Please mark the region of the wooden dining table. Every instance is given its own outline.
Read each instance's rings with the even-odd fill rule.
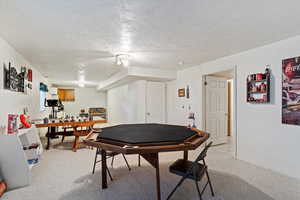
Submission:
[[[34,125],[38,128],[48,128],[47,134],[46,135],[47,139],[47,143],[46,147],[47,151],[50,147],[51,145],[51,139],[56,138],[56,136],[60,135],[60,133],[56,131],[58,127],[68,127],[72,128],[80,126],[84,123],[88,123],[92,125],[92,126],[96,124],[107,123],[107,120],[103,119],[99,120],[95,120],[81,121],[57,121],[46,123],[37,123]]]

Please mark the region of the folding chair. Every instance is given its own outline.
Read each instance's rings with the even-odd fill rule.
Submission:
[[[96,151],[96,153],[94,161],[92,173],[94,174],[96,165],[98,163],[103,161],[101,160],[97,160],[99,154],[100,156],[101,152],[101,148],[97,148]],[[114,157],[119,154],[121,153],[111,152],[113,151],[107,151],[106,154],[107,154],[107,158],[112,158],[111,163],[111,167],[113,167]],[[122,154],[123,158],[124,159],[127,166],[130,172],[131,169],[126,158],[124,154]],[[112,181],[112,178],[110,174],[109,169],[108,171],[109,175]]]
[[[208,168],[205,161],[205,158],[207,154],[208,148],[211,146],[212,142],[210,142],[202,151],[194,162],[181,159],[178,160],[169,167],[170,172],[180,176],[182,177],[178,184],[176,186],[172,191],[167,198],[167,200],[169,200],[179,186],[183,183],[185,179],[191,179],[195,181],[195,183],[199,197],[200,200],[202,200],[202,195],[208,184],[209,186],[213,197],[214,193],[213,189],[208,172]],[[201,192],[199,188],[198,182],[202,180],[202,179],[205,173],[207,177],[207,182],[202,190]],[[202,161],[202,163],[198,162]]]
[[[103,161],[101,160],[97,160],[99,154],[100,156],[101,152],[101,148],[97,148],[96,151],[95,158],[94,160],[92,173],[94,174],[97,162],[98,163]],[[113,168],[114,157],[119,154],[121,153],[111,152],[113,151],[107,151],[106,154],[107,154],[107,158],[112,158],[111,165]],[[129,170],[130,171],[131,169],[126,158],[124,154],[122,154],[122,155]],[[98,128],[94,128],[94,133],[100,134],[102,131],[100,127],[100,129]],[[107,167],[108,173],[109,175],[111,180],[113,180],[109,170]]]

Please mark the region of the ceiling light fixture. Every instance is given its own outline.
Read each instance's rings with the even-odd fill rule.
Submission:
[[[129,57],[131,57],[127,54],[117,54],[116,57],[116,62],[115,60],[116,65],[120,65],[118,66],[123,65],[124,67],[128,67],[129,65]]]
[[[83,69],[79,69],[78,74],[78,86],[80,87],[84,87],[85,85],[85,71]]]

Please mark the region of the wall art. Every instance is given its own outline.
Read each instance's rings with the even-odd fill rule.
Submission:
[[[282,61],[282,115],[282,123],[287,124],[300,125],[300,57],[296,57],[292,58],[286,59]]]
[[[25,82],[26,68],[22,67],[20,73],[18,73],[17,69],[11,65],[10,61],[7,67],[5,63],[3,66],[3,81],[4,89],[10,90],[12,91],[25,93],[25,88],[26,87]]]
[[[180,88],[182,89],[178,89],[178,97],[185,97],[185,88]]]

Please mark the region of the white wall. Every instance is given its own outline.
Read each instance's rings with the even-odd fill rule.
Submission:
[[[98,91],[94,88],[71,88],[75,90],[75,101],[73,102],[63,102],[64,107],[65,109],[65,113],[69,115],[78,116],[80,112],[81,109],[85,109],[87,112],[89,108],[94,107],[102,107],[106,108],[106,93],[102,92],[96,92]]]
[[[107,91],[107,110],[108,114],[107,119],[108,119],[108,123],[113,124],[124,123],[128,123],[128,115],[129,110],[128,103],[129,102],[128,97],[128,85],[124,85],[119,87],[111,89]]]
[[[7,114],[22,114],[25,107],[27,107],[32,120],[33,119],[44,117],[48,112],[39,112],[39,86],[40,82],[48,83],[47,81],[27,60],[14,49],[5,41],[0,37],[0,112],[0,125],[7,125]],[[19,93],[3,89],[3,63],[6,63],[8,67],[8,62],[12,62],[12,66],[16,67],[20,73],[20,67],[23,66],[30,67],[33,71],[33,77],[32,90],[28,90],[28,94]]]
[[[128,98],[130,107],[129,112],[129,118],[128,122],[131,123],[145,123],[146,103],[145,105],[146,99],[146,84],[147,82],[143,80],[141,80],[132,83],[128,85]]]
[[[202,109],[202,76],[211,73],[228,70],[236,66],[237,80],[237,126],[238,158],[256,165],[271,169],[285,174],[300,179],[300,160],[298,155],[300,151],[300,126],[285,125],[281,123],[281,73],[282,75],[281,64],[283,59],[291,57],[300,56],[300,36],[299,36],[258,48],[220,59],[178,72],[178,80],[168,83],[168,118],[170,123],[176,123],[185,124],[186,115],[187,111],[180,106],[186,106],[190,104],[196,113],[196,120],[197,124],[201,129]],[[271,79],[271,103],[265,104],[251,104],[246,102],[246,77],[250,74],[264,71],[267,64],[271,65],[272,76]],[[191,100],[177,98],[177,88],[185,87],[188,83],[191,88]]]
[[[196,125],[198,128],[201,124],[201,119],[200,119],[202,112],[202,93],[201,95],[202,87],[202,79],[201,70],[198,68],[190,68],[187,70],[179,71],[177,77],[178,77],[176,81],[172,81],[167,83],[167,122],[173,124],[188,125],[189,122],[188,117],[188,113],[193,112],[195,113]],[[187,88],[188,85],[190,89],[190,98],[188,99],[185,97],[178,97],[178,88]]]
[[[137,81],[129,84],[121,86],[108,90],[107,95],[108,122],[112,124],[129,123],[145,123],[145,96],[146,81],[140,80],[142,81]]]

